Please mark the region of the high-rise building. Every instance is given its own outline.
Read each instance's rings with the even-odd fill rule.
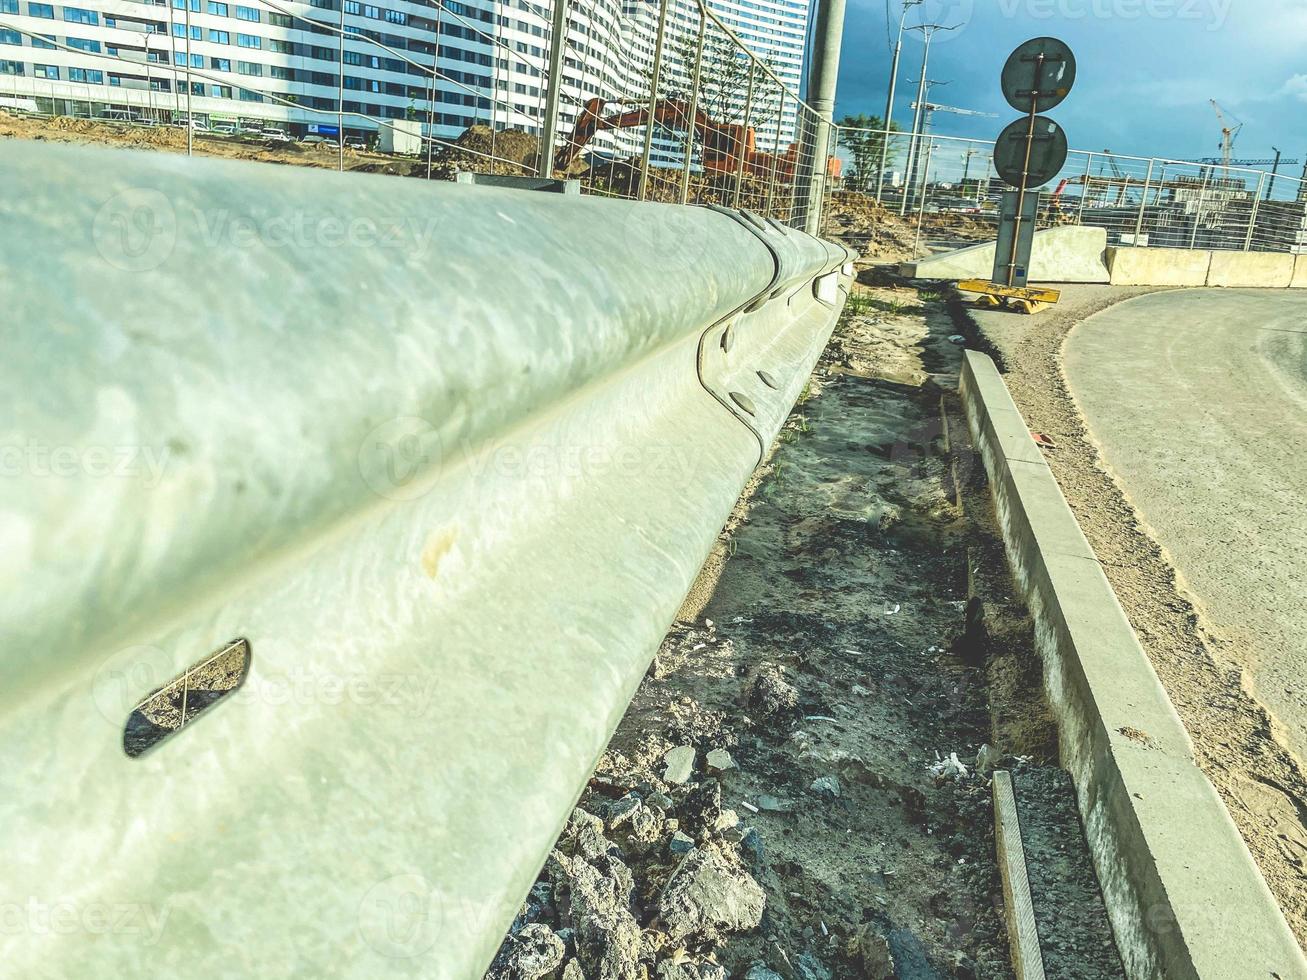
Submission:
[[[551,5],[520,0],[380,0],[376,4],[353,0],[82,0],[75,5],[31,0],[0,0],[0,97],[59,114],[176,120],[189,110],[202,124],[275,125],[298,135],[315,132],[334,137],[338,111],[348,132],[367,135],[386,121],[409,119],[447,140],[476,123],[540,131]],[[573,0],[569,15],[562,122],[568,127],[587,98],[638,99],[647,88],[658,15],[658,0]],[[710,7],[795,90],[799,88],[810,0],[709,0]],[[697,30],[697,8],[691,0],[671,0],[672,32]],[[794,137],[793,107],[782,118],[779,143]],[[606,145],[623,146],[621,137],[609,136]],[[675,58],[669,58],[669,77],[676,78]]]

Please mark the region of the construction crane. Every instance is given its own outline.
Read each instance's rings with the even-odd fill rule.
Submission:
[[[924,116],[927,121],[933,112],[945,112],[958,115],[991,118],[998,118],[997,114],[977,111],[935,103],[927,102],[921,104],[924,111]],[[918,108],[918,103],[914,101],[911,106],[914,111]],[[928,122],[923,122],[923,133],[928,129]]]
[[[1227,170],[1232,165],[1234,144],[1244,124],[1239,120],[1226,112],[1215,100],[1209,100],[1222,126],[1221,161],[1222,168]]]

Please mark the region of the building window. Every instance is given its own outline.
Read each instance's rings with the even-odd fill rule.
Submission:
[[[0,60],[0,74],[13,75],[24,75],[24,63],[11,60]]]
[[[228,17],[228,5],[223,2],[218,2],[218,0],[208,0],[207,7],[207,13],[211,15],[219,16]]]
[[[31,40],[31,45],[33,48],[54,50],[57,46],[53,43],[56,37],[53,35],[32,35]]]
[[[210,58],[210,67],[215,70],[224,71],[231,71],[231,66],[230,60],[225,58],[215,58]]]
[[[223,98],[230,99],[232,96],[232,87],[224,85],[211,85],[211,95],[215,98]]]
[[[229,32],[213,29],[209,29],[208,34],[208,39],[210,43],[226,44],[230,44],[230,37]]]
[[[87,10],[80,8],[64,6],[64,19],[66,22],[97,26],[99,25],[99,16],[95,11]]]
[[[28,12],[29,16],[46,19],[54,19],[54,7],[50,4],[28,2]]]
[[[261,48],[261,38],[255,35],[241,34],[237,34],[237,42],[240,47],[257,49]]]
[[[82,68],[70,67],[68,72],[70,81],[87,83],[92,84],[103,84],[103,75],[102,71]]]
[[[19,9],[18,0],[0,0],[0,13],[19,14]]]
[[[58,80],[60,76],[58,66],[37,64],[34,67],[34,75],[40,78],[44,78],[52,80]]]
[[[255,8],[244,6],[236,6],[236,13],[237,19],[244,21],[256,23],[261,22],[260,11]]]
[[[345,0],[344,9],[345,13],[355,15],[359,15],[361,12],[362,6],[359,0]]]
[[[237,69],[240,74],[251,76],[260,76],[263,74],[262,69],[262,65],[243,61],[237,61]]]
[[[261,94],[243,88],[240,92],[240,99],[244,101],[256,102],[260,102],[264,101]]]
[[[22,36],[18,31],[4,28],[0,28],[0,44],[8,44],[21,46],[22,42]]]
[[[69,37],[65,40],[69,47],[94,53],[101,53],[101,47],[99,41]]]
[[[387,9],[385,12],[385,20],[390,23],[401,25],[406,24],[408,19],[407,14],[400,11]]]

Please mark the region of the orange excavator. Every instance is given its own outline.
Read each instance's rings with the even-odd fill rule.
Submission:
[[[783,155],[761,151],[756,147],[756,133],[753,127],[715,122],[701,110],[695,110],[693,117],[694,130],[702,149],[702,164],[705,171],[715,175],[734,176],[742,172],[753,177],[769,178],[774,174],[782,181],[793,182],[798,157],[798,143],[791,143]],[[566,171],[596,133],[644,125],[649,117],[648,109],[642,108],[604,116],[606,101],[600,98],[591,98],[578,118],[568,141],[555,155],[555,168]],[[653,119],[671,130],[689,130],[691,114],[687,101],[661,98],[654,105]],[[837,180],[841,173],[841,161],[832,155],[827,162],[827,176]]]

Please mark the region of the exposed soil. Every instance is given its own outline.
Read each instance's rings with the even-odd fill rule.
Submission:
[[[39,118],[0,111],[0,139],[12,138],[69,143],[86,143],[179,153],[186,153],[187,135],[184,128],[167,126],[149,127],[124,125],[103,121],[65,117]],[[452,146],[441,146],[432,152],[431,177],[448,181],[459,170],[521,175],[535,158],[539,141],[528,134],[513,130],[495,132],[493,141],[494,163],[486,158],[493,146],[488,126],[474,126],[465,131]],[[196,134],[192,141],[194,155],[331,169],[339,167],[339,148],[334,142],[314,144],[298,143],[275,144],[255,139]],[[406,157],[344,148],[344,168],[348,171],[426,178],[428,173],[426,157]]]
[[[1301,944],[1307,947],[1307,779],[1301,763],[1277,736],[1269,715],[1247,691],[1228,640],[1206,622],[1099,453],[1068,390],[1062,368],[1062,349],[1070,330],[1097,311],[1150,289],[1080,287],[1064,291],[1062,303],[1034,318],[995,315],[983,317],[984,328],[972,328],[997,357],[1013,397],[1030,427],[1051,437],[1058,447],[1048,455],[1049,464],[1193,741],[1198,762],[1218,790]]]
[[[869,262],[894,263],[909,261],[931,252],[926,242],[946,240],[954,247],[991,240],[994,236],[993,221],[962,214],[927,214],[923,218],[919,236],[915,215],[904,216],[879,205],[873,198],[861,193],[837,191],[831,197],[826,210],[825,222],[828,235],[843,239]]]
[[[720,550],[662,647],[487,977],[498,980],[606,978],[676,980],[855,980],[1011,976],[994,843],[989,771],[1000,762],[1017,771],[1056,762],[1052,724],[1040,700],[1038,662],[994,533],[988,492],[977,477],[963,426],[942,422],[941,403],[958,419],[954,390],[960,355],[945,304],[904,288],[859,288],[804,397],[724,533]],[[1057,913],[1086,923],[1061,934],[1066,963],[1110,939],[1074,808],[1057,812],[1063,838],[1044,853],[1051,878],[1080,877],[1060,892]],[[988,616],[971,617],[978,588],[993,589]],[[1078,977],[1107,977],[1088,953]],[[1064,840],[1080,841],[1080,855],[1061,853]]]

